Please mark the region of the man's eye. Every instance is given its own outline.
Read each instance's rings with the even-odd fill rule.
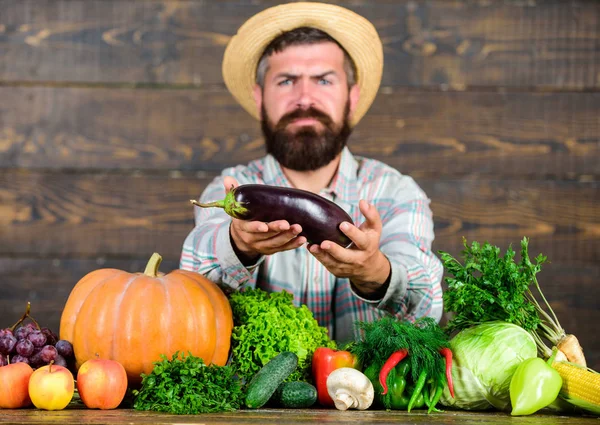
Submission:
[[[278,83],[279,86],[283,86],[288,85],[293,81],[290,79],[285,79],[278,82]]]
[[[330,85],[331,83],[330,81],[324,78],[320,78],[318,83],[321,85]]]

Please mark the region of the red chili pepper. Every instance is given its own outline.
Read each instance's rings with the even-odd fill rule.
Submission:
[[[384,364],[379,374],[379,381],[383,389],[382,393],[384,396],[387,392],[387,385],[386,383],[387,377],[390,372],[400,361],[406,357],[408,353],[407,349],[402,349],[395,352],[390,355],[390,356]]]
[[[328,392],[326,382],[329,375],[335,370],[344,367],[358,368],[357,358],[348,351],[339,351],[324,347],[319,347],[314,352],[312,360],[312,367],[313,377],[317,391],[318,401],[323,406],[334,406],[335,404]]]
[[[454,398],[454,392],[452,378],[451,370],[452,368],[452,353],[450,349],[448,348],[442,348],[439,352],[445,357],[446,361],[446,377],[448,382],[448,386],[452,397]]]

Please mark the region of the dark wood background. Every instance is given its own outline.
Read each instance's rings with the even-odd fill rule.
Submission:
[[[277,3],[270,1],[97,0],[0,0],[0,327],[12,324],[31,300],[34,317],[57,330],[63,305],[75,283],[88,272],[104,266],[140,272],[154,250],[163,255],[163,272],[178,267],[181,244],[194,223],[189,198],[196,198],[210,179],[224,167],[244,163],[264,153],[258,124],[230,97],[221,79],[220,65],[226,43],[248,16]],[[381,159],[415,178],[431,198],[437,236],[433,248],[459,255],[463,237],[518,249],[522,236],[529,236],[531,257],[543,252],[550,260],[539,275],[541,286],[566,330],[579,336],[590,365],[600,371],[600,342],[596,327],[600,320],[600,3],[593,1],[337,1],[373,21],[385,44],[385,69],[381,90],[373,106],[350,139],[353,152]]]

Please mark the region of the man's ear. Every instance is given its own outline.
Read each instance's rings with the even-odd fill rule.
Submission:
[[[254,87],[253,92],[253,96],[258,110],[260,115],[261,114],[262,115],[262,89],[257,83]],[[261,117],[262,120],[262,116],[261,115]]]
[[[354,84],[350,89],[349,94],[349,112],[350,116],[352,116],[355,110],[359,100],[360,94],[360,90],[358,84]]]

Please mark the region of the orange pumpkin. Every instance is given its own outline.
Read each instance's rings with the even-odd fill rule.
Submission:
[[[177,269],[166,275],[157,271],[162,257],[155,252],[149,261],[144,273],[131,273],[116,269],[100,269],[89,273],[78,282],[71,292],[61,316],[60,337],[73,343],[77,368],[86,361],[97,357],[115,360],[123,365],[127,373],[130,386],[139,386],[141,379],[140,374],[152,372],[154,362],[159,361],[162,353],[170,359],[177,350],[186,356],[188,352],[203,359],[206,364],[225,365],[228,359],[233,322],[229,301],[218,286],[200,274]]]

